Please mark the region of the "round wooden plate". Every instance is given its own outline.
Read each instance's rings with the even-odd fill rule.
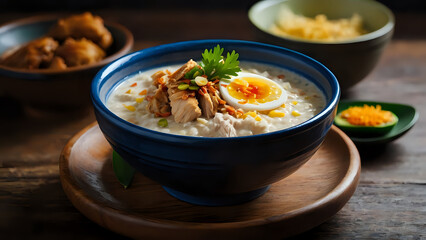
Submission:
[[[97,124],[93,123],[74,136],[65,147],[60,158],[60,175],[63,189],[75,207],[90,219],[102,226],[120,234],[134,238],[159,239],[281,239],[310,229],[327,220],[341,209],[353,194],[358,183],[360,171],[360,158],[354,143],[341,131],[333,126],[319,150],[306,164],[290,176],[272,185],[268,192],[255,200],[239,205],[219,207],[209,207],[192,205],[178,200],[167,194],[160,185],[146,178],[140,174],[136,174],[132,184],[128,189],[124,189],[115,178],[112,167],[112,150],[102,134]]]

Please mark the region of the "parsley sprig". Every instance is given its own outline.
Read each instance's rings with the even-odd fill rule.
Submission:
[[[203,59],[201,65],[204,70],[205,74],[209,80],[224,79],[228,79],[232,76],[237,76],[237,72],[240,72],[238,57],[240,55],[233,50],[230,54],[228,51],[226,58],[224,59],[222,55],[224,50],[218,45],[213,49],[208,50],[206,49],[202,55]]]
[[[237,73],[241,71],[238,60],[239,54],[234,50],[230,53],[228,52],[225,59],[222,55],[224,51],[224,48],[221,48],[219,44],[213,49],[207,50],[206,48],[202,55],[203,59],[200,65],[202,69],[195,68],[193,69],[185,75],[185,78],[190,79],[196,75],[206,75],[209,81],[213,81],[217,79],[230,79],[230,76],[237,76]]]

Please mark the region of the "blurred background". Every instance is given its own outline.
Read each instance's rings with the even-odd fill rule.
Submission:
[[[175,18],[172,22],[167,19],[161,19],[155,18],[158,12],[171,12],[173,17],[185,18],[198,17],[198,14],[191,15],[192,10],[204,11],[208,14],[215,14],[219,11],[224,13],[217,16],[225,19],[230,14],[241,14],[242,21],[247,19],[247,22],[231,23],[227,26],[222,26],[225,30],[222,36],[208,34],[208,29],[200,29],[203,33],[194,33],[193,39],[206,38],[210,37],[217,38],[234,38],[232,34],[225,32],[232,27],[248,26],[248,20],[245,15],[250,6],[260,0],[209,0],[203,1],[187,0],[183,1],[165,0],[158,1],[150,0],[66,0],[62,1],[48,0],[40,0],[36,1],[24,0],[16,0],[12,1],[0,0],[0,24],[22,17],[48,13],[61,13],[89,11],[98,14],[106,20],[116,21],[126,26],[132,31],[136,26],[145,27],[154,23],[160,28],[166,29],[171,27],[175,30],[175,26],[179,24],[179,19]],[[420,0],[377,0],[387,6],[395,13],[396,19],[396,25],[394,37],[413,38],[426,37],[426,32],[418,29],[419,24],[411,24],[423,22],[422,16],[426,14],[426,1]],[[131,12],[140,10],[142,14],[148,14],[154,17],[149,23],[139,21],[134,17],[138,14],[130,14],[130,16],[114,16],[113,12],[108,11],[114,9],[123,9]],[[136,41],[140,36],[149,41],[149,34],[159,34],[160,31],[152,32],[148,31],[146,35],[135,36]],[[165,34],[164,39],[161,43],[167,43],[167,34]],[[248,39],[252,36],[241,36],[240,39]],[[205,24],[210,27],[213,23],[209,22]],[[402,17],[405,21],[397,21]],[[196,19],[202,23],[204,19]],[[156,41],[162,37],[157,35]],[[188,37],[180,40],[189,40]]]
[[[130,0],[67,0],[63,1],[47,0],[29,1],[31,0],[22,0],[6,1],[2,0],[0,3],[0,12],[15,11],[37,11],[70,10],[89,10],[115,7],[128,8],[147,8],[170,9],[190,8],[199,9],[212,8],[216,9],[227,8],[247,8],[257,1],[255,0],[234,0],[230,1],[226,0],[213,0],[201,1],[187,0],[183,1],[167,0],[153,1],[155,0],[140,0],[138,1]],[[426,1],[418,0],[381,0],[378,2],[381,2],[395,11],[401,11],[426,12]]]

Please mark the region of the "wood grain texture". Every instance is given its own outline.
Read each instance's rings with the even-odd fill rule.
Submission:
[[[365,79],[341,98],[398,102],[415,106],[420,114],[419,120],[412,130],[401,138],[380,149],[360,149],[362,164],[361,180],[356,192],[346,205],[331,219],[304,234],[298,235],[293,239],[426,239],[426,189],[426,147],[426,65],[426,31],[419,31],[419,26],[426,26],[426,16],[421,13],[396,13],[396,26],[394,39],[386,49],[376,69]],[[29,111],[8,98],[0,97],[0,190],[0,232],[3,239],[127,239],[99,226],[82,215],[70,202],[63,191],[60,183],[58,161],[62,149],[70,138],[77,132],[95,120],[90,108],[78,112],[44,113]],[[99,9],[94,12],[112,21],[116,21],[128,27],[135,35],[135,50],[180,40],[224,37],[234,39],[254,40],[254,35],[251,31],[244,10],[208,11],[179,10],[178,12],[140,9],[129,10],[111,9]],[[3,12],[0,16],[0,24],[10,20],[35,15],[31,12]],[[166,19],[174,19],[177,24],[167,24]],[[152,24],[153,19],[160,21],[160,24]],[[203,20],[193,22],[194,18]]]
[[[272,239],[278,239],[305,231],[323,222],[340,210],[353,194],[358,183],[360,168],[360,161],[357,149],[347,136],[335,127],[331,130],[318,152],[300,169],[290,176],[272,185],[268,192],[259,198],[244,204],[222,207],[207,207],[192,205],[178,200],[168,195],[159,185],[140,174],[136,175],[130,188],[124,189],[117,180],[112,169],[112,150],[97,125],[92,124],[73,137],[65,147],[60,159],[60,171],[61,181],[65,192],[73,204],[90,219],[105,227],[129,237],[163,239],[168,236],[172,236],[176,239],[258,239],[263,236]]]

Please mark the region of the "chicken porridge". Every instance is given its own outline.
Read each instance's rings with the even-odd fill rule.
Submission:
[[[322,92],[311,82],[300,75],[282,68],[251,62],[238,62],[232,67],[232,61],[227,59],[234,57],[228,53],[226,60],[217,61],[231,69],[235,69],[228,75],[219,75],[223,69],[217,68],[213,70],[209,69],[208,61],[200,63],[190,60],[183,65],[169,66],[138,73],[123,80],[112,92],[107,101],[107,107],[118,116],[134,124],[150,129],[166,133],[191,136],[214,137],[227,137],[246,136],[271,132],[295,126],[311,118],[320,112],[325,106],[325,99]]]

